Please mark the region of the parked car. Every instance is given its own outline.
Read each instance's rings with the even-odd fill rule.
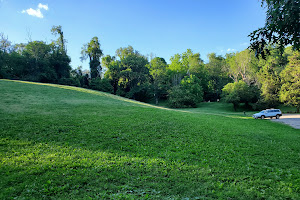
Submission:
[[[259,118],[263,119],[269,117],[272,119],[274,117],[276,117],[276,119],[279,119],[280,116],[282,116],[282,113],[280,109],[265,109],[267,110],[262,110],[261,112],[254,114],[253,113],[253,118],[257,119]]]

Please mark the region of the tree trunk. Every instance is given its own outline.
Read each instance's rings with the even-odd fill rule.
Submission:
[[[233,102],[234,110],[237,111],[237,105],[238,104],[234,103]]]

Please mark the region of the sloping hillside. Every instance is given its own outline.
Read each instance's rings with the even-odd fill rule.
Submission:
[[[264,120],[187,112],[160,108],[99,92],[74,87],[0,80],[0,199],[22,198],[35,199],[90,199],[195,199],[273,199],[299,199],[300,187],[300,131],[287,126]]]

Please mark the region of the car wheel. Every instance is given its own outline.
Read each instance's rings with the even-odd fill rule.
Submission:
[[[278,115],[276,115],[276,119],[279,119],[280,116]]]
[[[261,119],[264,119],[266,117],[263,115],[262,114]]]

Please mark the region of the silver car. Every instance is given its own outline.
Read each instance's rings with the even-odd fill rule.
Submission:
[[[282,113],[280,109],[266,109],[268,110],[263,110],[260,112],[255,114],[254,113],[252,117],[256,119],[260,118],[263,119],[269,117],[272,119],[274,117],[276,117],[276,119],[279,119],[280,116],[282,116]]]

